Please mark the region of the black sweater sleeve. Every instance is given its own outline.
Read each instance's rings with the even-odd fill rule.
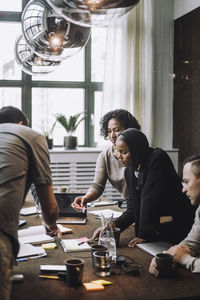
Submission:
[[[133,188],[131,181],[132,181],[131,179],[132,177],[129,168],[126,168],[125,171],[125,178],[127,183],[128,189],[127,208],[125,212],[118,218],[114,221],[115,225],[123,231],[124,230],[133,223],[135,222],[135,204],[134,204],[132,192]]]

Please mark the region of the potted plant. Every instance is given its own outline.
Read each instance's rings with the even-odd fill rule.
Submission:
[[[72,115],[68,118],[63,114],[58,114],[56,115],[56,119],[65,129],[68,134],[68,135],[64,137],[64,148],[67,149],[76,149],[77,147],[77,136],[72,135],[75,133],[75,132],[78,126],[85,118],[85,116],[84,115],[81,119],[80,117],[83,112]]]
[[[44,135],[47,141],[48,147],[50,149],[54,148],[53,147],[53,138],[51,138],[51,136],[55,127],[55,126],[57,122],[57,120],[55,120],[52,126],[49,130],[45,131],[44,130]]]

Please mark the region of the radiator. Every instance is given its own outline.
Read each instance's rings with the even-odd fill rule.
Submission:
[[[50,165],[52,174],[53,184],[55,192],[59,187],[64,186],[73,191],[81,191],[86,192],[89,187],[93,181],[95,172],[96,161],[100,151],[96,150],[91,150],[91,148],[87,148],[87,151],[84,147],[84,150],[50,150]],[[124,200],[121,194],[118,193],[112,186],[109,181],[107,181],[103,196],[110,200],[119,201]]]

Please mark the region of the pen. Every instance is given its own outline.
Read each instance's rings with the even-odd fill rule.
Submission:
[[[61,279],[61,277],[57,276],[43,275],[37,275],[41,278],[50,279]]]
[[[94,239],[92,238],[85,240],[78,243],[78,246],[88,242],[90,242]]]
[[[81,213],[85,213],[86,209],[86,207],[83,207],[81,211],[83,212]]]
[[[85,241],[81,241],[83,242],[79,242],[78,245],[79,246],[87,242]]]
[[[25,258],[17,258],[17,260],[16,258],[17,262],[27,261],[29,259]]]

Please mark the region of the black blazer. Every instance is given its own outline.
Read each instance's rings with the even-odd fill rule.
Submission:
[[[176,172],[172,162],[167,153],[163,150],[158,148],[154,149],[150,148],[147,158],[141,166],[139,172],[138,179],[135,175],[131,167],[125,169],[125,176],[128,188],[127,210],[117,219],[115,221],[116,226],[124,230],[135,221],[135,233],[136,237],[142,238],[148,241],[160,240],[167,240],[171,242],[178,242],[184,238],[191,228],[194,218],[194,211],[195,211],[186,195],[182,194],[182,187],[181,180]],[[173,221],[169,227],[160,225],[160,216],[173,216]]]

